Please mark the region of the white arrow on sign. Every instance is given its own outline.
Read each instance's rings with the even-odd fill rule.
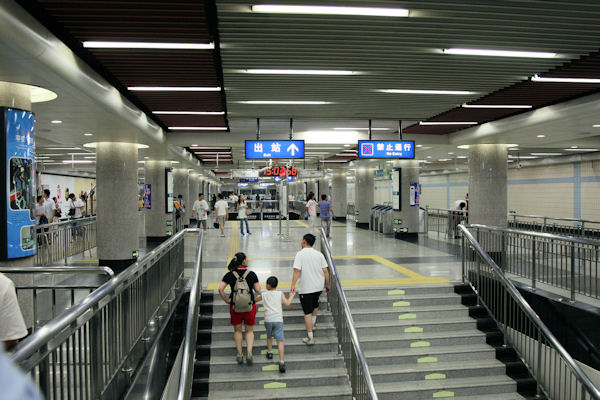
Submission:
[[[287,148],[287,152],[291,152],[291,155],[294,156],[295,154],[295,152],[299,151],[299,148],[293,143]]]

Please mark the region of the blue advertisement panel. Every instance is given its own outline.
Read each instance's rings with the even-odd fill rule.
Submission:
[[[6,217],[6,226],[3,236],[3,244],[2,255],[8,259],[19,258],[34,255],[36,251],[34,236],[34,226],[35,222],[31,217],[31,210],[35,202],[35,132],[34,128],[35,122],[34,115],[30,112],[8,108],[2,108],[4,123],[4,156],[6,172],[4,197]]]
[[[151,208],[151,184],[145,184],[144,187],[144,196],[143,198],[144,208],[150,210]]]
[[[300,159],[304,158],[304,140],[246,140],[245,145],[245,159]]]
[[[358,158],[375,159],[415,159],[415,145],[414,141],[394,141],[362,140],[358,142]]]

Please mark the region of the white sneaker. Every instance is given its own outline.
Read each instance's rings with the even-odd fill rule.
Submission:
[[[302,342],[308,346],[311,346],[315,344],[315,342],[314,338],[306,337],[302,339]]]
[[[225,237],[225,235],[224,234],[220,234],[219,237]]]

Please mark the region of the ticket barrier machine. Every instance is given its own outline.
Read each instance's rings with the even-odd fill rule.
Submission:
[[[387,206],[383,211],[382,209],[381,215],[379,219],[379,232],[385,234],[392,234],[393,232],[394,218],[394,214],[393,210],[391,206]]]
[[[379,221],[381,213],[381,212],[386,206],[378,204],[371,208],[370,215],[370,230],[379,231]]]

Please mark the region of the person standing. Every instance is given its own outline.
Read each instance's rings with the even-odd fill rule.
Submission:
[[[33,209],[33,213],[36,223],[36,225],[47,224],[48,222],[46,211],[46,208],[44,204],[44,200],[43,196],[37,196],[36,201],[36,202]],[[40,232],[39,230],[38,233]]]
[[[317,217],[317,211],[316,211],[318,204],[315,200],[315,195],[311,192],[308,196],[308,201],[306,204],[305,208],[307,212],[308,216],[308,233],[313,233],[316,227]]]
[[[330,288],[330,279],[328,269],[328,265],[323,255],[318,251],[312,248],[317,238],[312,234],[309,233],[304,235],[301,244],[302,249],[296,254],[293,266],[293,276],[291,286],[291,294],[295,293],[296,289],[296,284],[298,281],[298,292],[304,315],[304,321],[308,336],[301,340],[307,345],[314,345],[313,331],[316,326],[319,304],[319,298],[324,287],[329,294]]]
[[[49,189],[44,189],[43,193],[44,201],[44,206],[46,209],[46,216],[48,220],[48,224],[54,222],[54,218],[56,209],[56,205],[52,199],[50,199],[50,195],[51,193]]]
[[[244,194],[239,196],[237,207],[238,214],[238,218],[240,221],[240,233],[243,237],[244,233],[244,222],[246,226],[246,231],[247,235],[251,235],[251,232],[249,231],[248,218],[248,208]]]
[[[218,200],[215,204],[215,209],[217,222],[219,225],[221,232],[220,237],[225,237],[224,231],[225,227],[225,222],[229,219],[229,214],[228,203],[224,199],[223,194],[218,194]]]
[[[323,194],[321,196],[321,201],[318,203],[320,210],[321,226],[324,228],[327,238],[330,238],[331,223],[332,217],[335,217],[330,201],[327,199],[327,195]]]
[[[234,327],[234,339],[237,352],[236,360],[238,364],[243,364],[244,361],[242,347],[242,322],[245,327],[245,335],[247,352],[246,361],[248,365],[253,365],[253,358],[252,353],[254,341],[254,335],[253,328],[257,311],[255,300],[255,293],[260,294],[261,290],[260,284],[257,275],[252,271],[248,270],[248,259],[244,253],[240,252],[235,254],[234,258],[230,261],[228,268],[229,272],[224,275],[218,289],[221,297],[225,303],[229,305],[230,317],[230,322]],[[236,304],[236,299],[240,299],[245,295],[250,295],[245,304]],[[231,292],[228,298],[224,290],[229,284]],[[247,293],[241,292],[240,287],[247,285]],[[247,307],[247,311],[241,311],[239,310]],[[219,195],[221,199],[223,195]]]
[[[204,194],[200,193],[198,196],[198,200],[194,202],[192,210],[192,218],[195,214],[197,221],[197,228],[203,227],[203,231],[207,233],[207,220],[209,205],[204,198]]]
[[[0,321],[3,321],[0,325],[0,342],[3,342],[4,350],[9,350],[16,346],[20,339],[24,338],[27,334],[27,330],[25,324],[18,302],[14,283],[8,278],[4,274],[0,273]]]

